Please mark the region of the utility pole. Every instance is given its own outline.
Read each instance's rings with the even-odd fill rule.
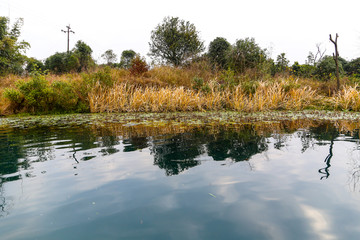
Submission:
[[[74,33],[75,35],[75,32],[71,30],[70,23],[67,27],[66,25],[67,30],[61,30],[62,32],[67,33],[67,53],[69,53],[69,35],[70,33]]]

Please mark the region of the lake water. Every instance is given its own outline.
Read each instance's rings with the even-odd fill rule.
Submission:
[[[196,125],[187,127],[174,125],[152,126],[128,126],[112,124],[100,127],[87,125],[54,127],[4,128],[0,129],[0,239],[219,239],[358,239],[360,235],[360,158],[359,131],[349,123],[318,121],[282,121],[284,122],[225,125]]]

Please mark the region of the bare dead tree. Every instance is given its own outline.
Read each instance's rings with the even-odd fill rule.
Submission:
[[[326,48],[323,52],[321,49],[321,43],[318,43],[316,44],[317,52],[315,55],[315,59],[314,62],[316,63],[321,61],[322,60],[324,55],[326,51]]]
[[[337,41],[338,37],[338,36],[337,32],[336,35],[335,40],[333,40],[331,34],[329,35],[330,37],[330,41],[334,44],[335,48],[335,53],[333,53],[333,57],[335,61],[336,66],[336,70],[337,86],[337,90],[341,89],[340,88],[340,83],[339,70],[338,57],[339,57]]]
[[[325,54],[326,50],[327,49],[322,50],[321,47],[321,43],[317,43],[316,46],[317,49],[316,54],[310,51],[308,57],[307,64],[310,64],[316,67],[316,66],[323,58]]]

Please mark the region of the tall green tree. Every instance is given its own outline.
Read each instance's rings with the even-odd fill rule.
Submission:
[[[194,25],[187,21],[182,20],[177,17],[165,17],[162,23],[157,26],[151,33],[150,51],[149,55],[154,58],[175,66],[180,66],[197,56],[204,50],[204,43],[200,40],[199,33],[196,29]]]
[[[240,73],[244,73],[246,69],[259,69],[262,63],[266,62],[266,50],[261,48],[256,42],[254,38],[247,38],[243,39],[237,40],[235,44],[231,48],[230,52],[228,56],[229,66],[235,71]]]
[[[27,42],[23,41],[19,41],[20,33],[21,28],[23,24],[23,19],[18,19],[10,30],[8,26],[9,20],[5,17],[0,17],[0,74],[3,75],[9,73],[13,73],[17,74],[22,72],[22,66],[26,60],[26,56],[24,55],[26,51],[31,45]]]
[[[95,65],[95,61],[93,59],[91,55],[92,53],[92,49],[87,44],[80,40],[76,43],[76,44],[73,50],[74,55],[75,54],[79,61],[80,66],[79,67],[78,71],[85,71],[94,66]]]
[[[111,65],[115,63],[117,58],[117,55],[112,51],[114,50],[110,49],[106,51],[101,56],[106,62],[106,64],[110,66]]]
[[[211,62],[218,67],[219,67],[223,69],[227,68],[227,59],[226,57],[231,45],[226,39],[221,37],[216,37],[211,43],[210,41],[208,55],[210,59]]]
[[[287,70],[289,64],[289,60],[286,58],[286,54],[284,53],[282,53],[277,56],[276,64],[277,70],[278,72],[282,72],[286,71],[286,68]]]
[[[122,68],[126,68],[127,69],[131,67],[131,63],[134,58],[135,58],[136,54],[136,52],[130,49],[131,50],[124,50],[121,55],[120,65]]]

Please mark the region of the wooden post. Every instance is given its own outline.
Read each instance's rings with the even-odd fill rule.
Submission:
[[[336,70],[337,86],[337,90],[341,89],[340,88],[340,84],[339,69],[338,58],[339,56],[337,43],[338,35],[336,32],[335,42],[332,38],[332,37],[330,33],[330,40],[335,46],[335,53],[333,53],[333,57],[335,61],[336,66]]]

